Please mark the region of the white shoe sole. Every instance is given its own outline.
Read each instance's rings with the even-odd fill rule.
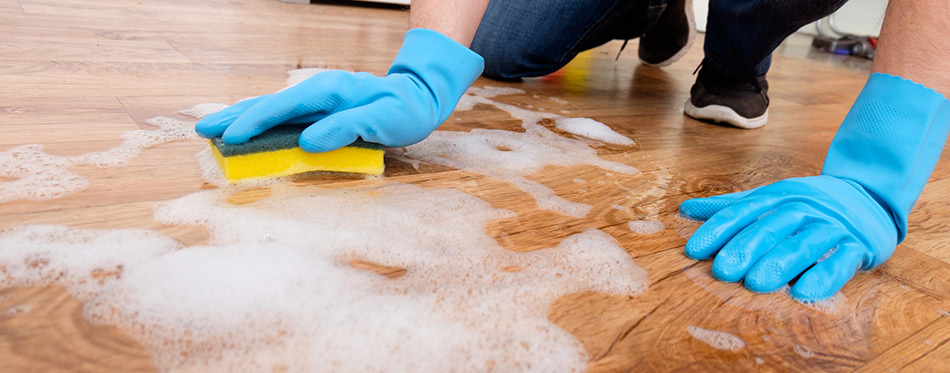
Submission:
[[[763,115],[753,118],[747,118],[743,117],[727,106],[717,105],[710,105],[700,108],[693,105],[689,99],[687,99],[684,110],[687,115],[693,118],[703,120],[710,120],[719,123],[727,123],[733,126],[744,129],[753,129],[761,127],[766,124],[768,117],[768,109]]]
[[[686,13],[689,29],[687,44],[682,48],[678,52],[668,59],[657,63],[650,63],[640,59],[640,63],[649,67],[660,68],[668,66],[674,63],[683,57],[692,46],[697,33],[692,2],[692,0],[686,0],[684,7]]]

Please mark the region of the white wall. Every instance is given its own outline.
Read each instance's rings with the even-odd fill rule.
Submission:
[[[880,28],[887,2],[887,0],[851,0],[836,12],[835,21],[836,25],[841,31],[858,35],[869,35],[876,36],[880,33]],[[694,9],[696,17],[697,28],[701,31],[705,31],[706,21],[706,16],[708,12],[708,1],[698,0],[694,0]],[[802,28],[799,32],[810,34],[817,34],[817,29],[813,23]]]

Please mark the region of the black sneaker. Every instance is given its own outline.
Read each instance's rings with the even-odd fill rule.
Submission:
[[[638,52],[640,62],[644,65],[652,67],[665,67],[675,62],[684,56],[693,43],[696,33],[692,0],[670,0],[666,8],[652,27],[640,38]]]
[[[690,96],[685,105],[685,113],[696,119],[710,121],[717,123],[723,122],[739,128],[751,129],[760,127],[767,123],[769,99],[767,95],[768,85],[765,75],[749,79],[738,79],[726,76],[715,71],[707,66],[701,64],[697,69],[699,70],[695,84],[691,87]]]

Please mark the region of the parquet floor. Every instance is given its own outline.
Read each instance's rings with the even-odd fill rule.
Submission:
[[[742,190],[789,177],[817,174],[835,130],[864,81],[860,73],[779,54],[769,75],[772,102],[769,125],[759,130],[746,131],[700,123],[681,114],[702,50],[700,40],[683,60],[661,71],[638,65],[634,44],[615,62],[619,44],[611,43],[585,54],[567,68],[547,78],[505,83],[481,79],[474,85],[517,87],[528,93],[495,98],[509,104],[569,111],[563,115],[595,118],[636,141],[633,147],[600,146],[600,156],[640,168],[642,174],[622,180],[625,188],[644,191],[667,174],[672,176],[665,191],[645,196],[627,211],[610,208],[623,193],[612,177],[590,167],[550,167],[531,177],[567,199],[593,204],[592,213],[581,220],[538,209],[532,199],[508,184],[441,167],[423,165],[419,170],[397,160],[387,160],[387,179],[423,185],[459,185],[458,181],[479,180],[478,187],[458,187],[520,216],[491,223],[488,231],[507,248],[521,251],[553,246],[569,235],[594,226],[613,236],[649,273],[649,290],[634,298],[582,292],[561,298],[550,308],[549,319],[574,335],[588,351],[591,371],[946,371],[950,355],[950,318],[938,311],[950,308],[950,154],[945,153],[912,216],[909,237],[881,269],[860,275],[842,290],[847,302],[833,314],[818,312],[779,294],[758,295],[709,277],[710,262],[697,262],[683,256],[685,224],[674,216],[683,199]],[[303,67],[326,67],[383,73],[400,45],[408,16],[406,11],[330,5],[298,5],[269,0],[101,0],[0,0],[0,152],[21,144],[42,143],[50,154],[75,155],[118,146],[121,133],[146,127],[145,118],[171,114],[202,102],[230,102],[283,88],[288,70]],[[50,202],[16,201],[0,204],[0,228],[25,224],[53,223],[85,228],[145,228],[158,230],[189,245],[206,241],[208,234],[197,228],[164,225],[151,219],[155,205],[199,190],[203,183],[194,155],[205,146],[197,140],[152,147],[124,168],[76,167],[93,182],[86,191]],[[118,328],[92,325],[82,317],[81,304],[60,287],[0,289],[0,371],[153,371],[148,352]],[[518,123],[501,110],[480,106],[450,118],[445,129],[490,128],[517,130]],[[747,347],[737,351],[717,350],[689,335],[688,325],[729,332],[746,340]],[[627,229],[627,222],[654,211],[668,228],[655,235],[638,235]],[[28,303],[29,313],[5,313],[10,307]],[[587,180],[585,188],[572,181],[577,177]]]

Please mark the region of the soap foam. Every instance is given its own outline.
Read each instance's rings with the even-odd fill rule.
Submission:
[[[102,167],[124,166],[139,156],[144,149],[170,142],[198,138],[193,129],[194,124],[167,117],[154,117],[145,122],[158,127],[154,130],[137,130],[128,132],[122,135],[123,143],[117,147],[104,151],[68,157],[62,157],[49,154],[43,151],[43,146],[38,144],[22,145],[0,153],[0,203],[16,200],[26,200],[41,201],[62,198],[86,189],[89,185],[89,180],[68,170],[72,166],[87,165]]]
[[[591,211],[591,205],[569,201],[556,195],[552,189],[527,177],[550,165],[560,166],[591,165],[610,171],[631,175],[639,173],[636,168],[622,163],[609,161],[600,158],[595,150],[583,142],[562,137],[538,123],[544,118],[556,117],[551,114],[541,113],[494,101],[489,98],[500,95],[522,93],[524,91],[509,88],[488,87],[470,89],[460,102],[457,110],[471,109],[477,103],[496,106],[522,121],[523,133],[499,130],[474,129],[469,132],[437,131],[421,142],[406,148],[403,154],[405,158],[446,166],[505,181],[533,196],[540,208],[578,218],[585,216]]]
[[[195,155],[203,179],[210,184],[220,187],[226,187],[230,185],[222,170],[209,145],[200,151]]]
[[[655,234],[660,232],[665,229],[665,224],[660,221],[656,220],[636,220],[628,222],[628,226],[631,231],[638,234],[644,235]]]
[[[11,318],[19,316],[24,314],[29,313],[32,308],[30,305],[25,305],[21,304],[8,308],[5,313],[5,317]]]
[[[198,104],[191,108],[179,111],[179,113],[198,119],[202,119],[204,117],[208,115],[222,110],[230,106],[226,104],[220,103],[201,103],[203,104]]]
[[[589,138],[611,144],[628,146],[634,144],[634,141],[618,133],[603,123],[589,118],[578,117],[580,118],[559,118],[556,122],[556,127],[561,130],[575,135]]]
[[[809,301],[804,301],[795,299],[796,302],[814,310],[830,315],[836,315],[847,302],[847,298],[839,291],[829,298],[821,300]],[[781,292],[791,297],[791,285],[784,285],[778,290]]]
[[[730,333],[706,329],[696,326],[690,325],[686,328],[690,335],[697,339],[714,348],[722,350],[737,351],[746,347],[746,342],[741,338]]]
[[[533,196],[540,208],[578,218],[585,216],[591,211],[591,205],[569,201],[555,194],[551,188],[528,178],[527,175],[535,174],[547,165],[569,166],[589,164],[620,173],[633,174],[639,172],[634,168],[620,163],[607,161],[599,158],[593,149],[578,141],[561,137],[541,126],[533,125],[525,133],[519,133],[500,130],[474,129],[468,132],[436,131],[424,141],[406,148],[403,155],[407,158],[450,167],[505,181]]]
[[[116,325],[148,348],[160,370],[245,370],[288,369],[292,371],[467,370],[584,371],[587,357],[578,340],[546,319],[548,307],[559,296],[589,290],[628,296],[639,294],[646,287],[646,272],[608,235],[593,228],[567,238],[554,248],[525,253],[505,250],[485,231],[489,221],[514,216],[511,212],[492,208],[487,202],[453,189],[427,189],[407,184],[387,183],[379,186],[339,189],[283,186],[274,188],[269,198],[242,205],[227,204],[228,190],[208,190],[182,197],[156,209],[155,219],[166,224],[204,226],[210,233],[210,245],[183,247],[169,237],[147,230],[90,231],[59,226],[28,226],[0,230],[0,267],[5,268],[2,287],[62,285],[85,304],[85,315],[95,323]],[[394,280],[346,265],[354,259],[408,270]]]

